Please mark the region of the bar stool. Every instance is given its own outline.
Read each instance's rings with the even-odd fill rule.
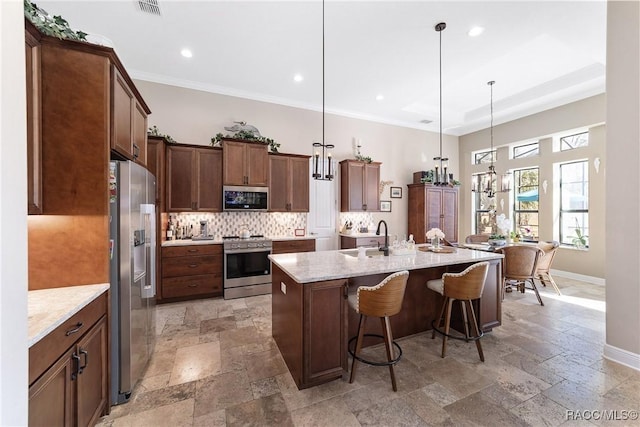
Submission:
[[[447,339],[450,338],[468,341],[475,341],[480,359],[484,363],[484,356],[480,341],[483,333],[479,330],[473,306],[472,301],[481,298],[489,266],[489,262],[480,262],[470,266],[460,273],[444,273],[441,279],[430,280],[426,283],[428,288],[443,295],[444,299],[437,325],[432,320],[432,340],[437,332],[443,335],[442,353],[440,357],[445,358]],[[455,300],[460,301],[465,333],[464,337],[450,335],[450,325],[452,305]],[[472,325],[475,336],[470,336],[469,330]],[[442,328],[444,321],[444,331]]]
[[[409,272],[405,270],[389,275],[381,282],[374,286],[361,286],[357,289],[357,293],[349,296],[349,304],[360,316],[357,335],[349,340],[348,350],[353,358],[349,383],[352,383],[355,377],[356,360],[365,363],[376,366],[389,366],[393,390],[397,391],[396,381],[393,367],[400,359],[402,355],[402,349],[393,339],[390,324],[389,317],[398,313],[401,308]],[[378,362],[367,360],[359,356],[361,350],[364,337],[375,337],[384,339],[387,358],[387,362]],[[364,333],[367,317],[378,317],[381,321],[383,335],[369,334]],[[355,351],[351,351],[351,343],[356,339]],[[398,355],[394,356],[394,348],[398,350]]]

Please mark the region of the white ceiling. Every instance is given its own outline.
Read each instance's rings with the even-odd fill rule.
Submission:
[[[494,125],[603,92],[605,87],[606,1],[467,1],[326,1],[325,5],[325,111],[342,115],[432,131],[439,130],[439,34],[434,28],[438,22],[446,22],[447,28],[442,33],[442,122],[444,134],[460,135],[489,126],[490,96],[488,81],[494,79]],[[158,0],[162,16],[141,12],[137,1],[60,1],[38,0],[37,4],[51,14],[64,16],[73,28],[106,38],[113,46],[131,76],[135,78],[322,111],[322,1],[178,1]],[[484,33],[474,39],[466,34],[475,25],[485,27]],[[188,60],[179,54],[186,46],[194,52]],[[292,80],[297,72],[305,77],[299,84]],[[376,101],[377,94],[384,94],[384,100]]]

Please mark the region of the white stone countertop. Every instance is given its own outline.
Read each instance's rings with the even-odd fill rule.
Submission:
[[[458,248],[455,253],[443,253],[425,252],[417,250],[415,254],[394,256],[374,256],[361,259],[356,256],[345,255],[344,252],[357,251],[357,249],[269,255],[272,262],[278,266],[299,283],[307,283],[344,278],[365,276],[383,273],[390,273],[405,270],[411,270],[458,264],[484,261],[503,258],[502,254]],[[420,244],[416,247],[427,246],[427,244]]]
[[[187,239],[166,241],[162,243],[162,247],[171,246],[199,245],[223,244],[223,240],[221,236],[215,236],[213,240],[197,240]],[[314,235],[296,236],[292,236],[267,236],[265,237],[274,241],[304,240],[312,239],[316,239],[318,237]]]
[[[29,291],[28,294],[28,343],[30,348],[36,343],[102,294],[110,288],[109,283],[101,284],[75,286]]]

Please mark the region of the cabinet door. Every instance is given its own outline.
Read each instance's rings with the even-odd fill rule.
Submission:
[[[426,193],[426,231],[427,231],[433,228],[441,228],[442,226],[441,222],[442,204],[442,193],[441,189],[437,188],[427,188]],[[444,236],[447,236],[446,231]]]
[[[224,185],[246,185],[245,166],[245,143],[225,140],[223,143],[223,166],[224,170],[223,175],[223,181]]]
[[[246,157],[245,167],[247,168],[245,173],[247,180],[246,184],[252,186],[268,186],[268,157],[267,146],[263,144],[259,144],[245,143]]]
[[[148,170],[156,177],[156,203],[160,208],[160,212],[165,212],[164,205],[164,181],[165,159],[165,149],[164,140],[161,138],[149,137],[147,143],[147,161],[146,165]]]
[[[191,211],[194,207],[193,203],[194,177],[194,170],[193,166],[194,160],[194,150],[188,147],[167,146],[167,209],[169,212],[176,211]]]
[[[132,134],[133,146],[133,156],[135,161],[143,165],[147,165],[147,114],[141,105],[136,101],[134,101]]]
[[[195,149],[196,163],[196,173],[197,177],[196,184],[196,192],[195,209],[199,211],[218,212],[222,212],[222,154],[220,150],[204,149]]]
[[[80,368],[77,377],[77,389],[76,394],[77,410],[77,425],[82,426],[94,425],[105,410],[109,398],[107,385],[108,375],[107,332],[105,316],[80,340],[76,348],[76,353],[79,358]]]
[[[290,192],[289,211],[294,212],[309,212],[309,162],[308,158],[298,157],[293,157],[289,159],[290,170],[289,175]]]
[[[289,165],[289,158],[282,156],[272,156],[269,157],[269,171],[270,175],[269,182],[269,211],[278,212],[285,212],[288,210],[290,199],[288,192],[288,187],[290,186]]]
[[[40,44],[32,34],[25,32],[26,83],[27,123],[27,167],[28,177],[27,181],[28,185],[28,214],[42,214],[42,208],[41,134],[41,79]]]
[[[75,408],[73,404],[74,396],[72,375],[75,369],[71,357],[74,350],[70,350],[65,354],[52,366],[29,388],[28,419],[29,426],[74,426],[73,412]]]
[[[380,179],[380,164],[364,164],[364,168],[365,182],[363,188],[363,197],[364,199],[363,210],[373,212],[380,211],[379,185]]]
[[[365,203],[364,199],[365,171],[363,162],[347,162],[341,164],[341,175],[342,179],[341,184],[341,211],[362,211]]]
[[[133,159],[132,125],[133,94],[126,82],[114,65],[112,68],[112,122],[111,148],[123,156],[129,159]]]
[[[451,188],[444,188],[442,191],[442,216],[441,227],[440,227],[445,234],[446,238],[451,242],[458,242],[458,190]]]

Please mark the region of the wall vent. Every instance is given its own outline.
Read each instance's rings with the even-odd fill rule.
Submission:
[[[141,11],[147,13],[154,15],[160,16],[161,14],[159,5],[158,0],[138,0],[138,4]]]
[[[433,120],[425,119],[422,120],[418,123],[425,124],[429,124],[433,122]]]

